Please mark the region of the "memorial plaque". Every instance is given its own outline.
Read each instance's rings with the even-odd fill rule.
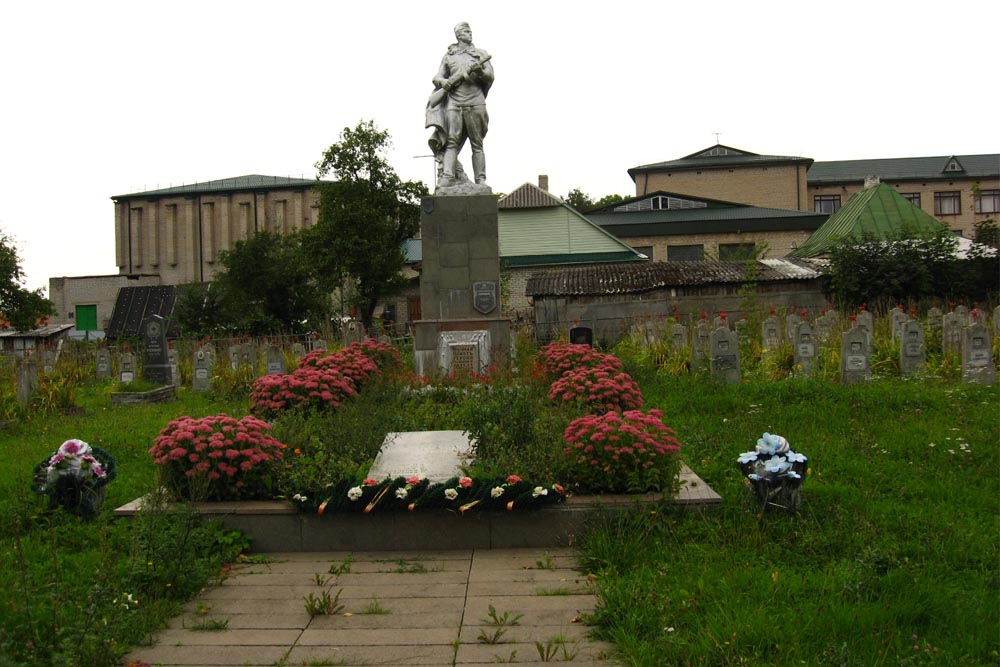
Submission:
[[[281,348],[276,346],[269,346],[266,353],[267,369],[267,374],[280,374],[285,373],[286,369],[284,354]]]
[[[476,330],[474,331],[451,331],[441,332],[438,339],[439,369],[446,373],[450,373],[455,370],[456,352],[459,356],[458,361],[462,363],[464,373],[469,363],[474,364],[473,371],[477,373],[482,373],[484,368],[488,367],[490,363],[490,336],[487,330]],[[475,356],[470,359],[470,353],[468,347],[475,348]]]
[[[452,362],[450,372],[461,372],[465,374],[473,374],[479,372],[478,349],[476,345],[472,344],[451,344],[451,354]]]
[[[387,434],[367,477],[381,481],[390,478],[415,476],[428,479],[433,483],[445,481],[453,477],[462,475],[462,468],[472,462],[476,442],[462,431],[422,431],[391,433]]]
[[[845,383],[865,382],[871,379],[870,350],[867,334],[861,329],[854,328],[844,334],[842,339],[841,356],[841,381]]]
[[[477,312],[486,315],[494,311],[497,306],[497,283],[493,281],[479,281],[472,284],[473,300],[473,306]]]

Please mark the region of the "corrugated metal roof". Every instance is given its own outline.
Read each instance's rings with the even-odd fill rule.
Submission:
[[[604,210],[585,214],[588,219],[601,226],[612,228],[617,225],[653,224],[660,223],[748,220],[775,219],[796,219],[817,220],[816,225],[822,224],[826,214],[811,212],[740,205],[726,208],[674,209],[650,211],[621,212]]]
[[[627,172],[635,180],[635,174],[650,171],[680,171],[703,168],[717,168],[781,163],[788,164],[804,163],[808,166],[814,162],[811,158],[788,156],[762,155],[718,144],[680,159],[632,167]],[[726,154],[708,155],[715,149],[727,149]]]
[[[874,187],[862,190],[854,194],[842,208],[835,213],[798,248],[788,254],[792,257],[814,257],[825,254],[841,239],[852,238],[860,240],[867,236],[877,239],[890,239],[905,228],[918,232],[935,232],[946,229],[945,225],[904,198],[889,185],[881,184]]]
[[[533,297],[546,296],[590,296],[639,293],[670,287],[741,283],[749,279],[759,282],[811,279],[818,278],[821,274],[817,263],[806,260],[776,260],[756,263],[755,275],[748,276],[748,264],[743,262],[704,261],[700,262],[652,262],[639,264],[572,267],[532,274],[527,281],[526,294]]]
[[[123,199],[228,192],[264,189],[297,188],[308,188],[317,185],[317,179],[292,178],[287,177],[260,175],[247,175],[204,182],[187,184],[179,186],[112,196],[111,199]]]
[[[1000,178],[1000,154],[968,155],[831,161],[816,161],[806,174],[810,185],[855,182],[863,182],[866,176],[878,176],[882,181],[905,180],[935,180],[961,177],[976,178]],[[951,159],[956,158],[963,171],[944,171]]]
[[[74,324],[64,324],[58,325],[50,324],[32,330],[20,332],[13,329],[6,329],[0,330],[0,338],[12,337],[21,338],[47,338],[62,332],[73,328]]]
[[[508,194],[498,200],[498,209],[536,208],[551,207],[563,205],[563,200],[531,183],[526,182]]]

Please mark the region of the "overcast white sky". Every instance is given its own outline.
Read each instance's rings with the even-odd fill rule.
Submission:
[[[394,137],[392,164],[403,178],[431,181],[432,169],[424,128],[424,108],[437,67],[459,21],[470,21],[476,45],[492,53],[496,80],[488,101],[491,124],[485,144],[490,185],[501,193],[548,173],[552,193],[563,196],[575,186],[594,196],[635,193],[627,168],[682,157],[716,142],[763,154],[797,155],[826,160],[1000,152],[997,31],[1000,3],[878,0],[826,2],[675,2],[636,0],[629,2],[367,2],[174,0],[170,1],[5,2],[0,9],[0,228],[17,243],[29,288],[47,287],[49,277],[115,274],[112,195],[249,174],[315,177],[314,164],[343,128],[371,118]]]

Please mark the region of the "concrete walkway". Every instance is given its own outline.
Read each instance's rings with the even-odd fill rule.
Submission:
[[[577,554],[572,548],[542,549],[472,550],[430,552],[372,552],[276,553],[237,567],[221,586],[209,589],[186,607],[185,613],[155,637],[155,645],[134,650],[124,663],[141,660],[156,666],[171,666],[422,665],[445,666],[508,663],[538,665],[570,661],[575,665],[614,666],[612,645],[589,640],[584,617],[597,604],[586,576],[574,570]],[[322,601],[324,592],[343,606],[334,613],[311,616],[306,610],[306,598]]]

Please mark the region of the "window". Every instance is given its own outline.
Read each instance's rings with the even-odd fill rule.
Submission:
[[[922,207],[921,206],[921,193],[901,193],[902,197],[918,208]]]
[[[753,258],[755,250],[755,243],[730,243],[728,244],[719,244],[719,260],[724,261],[736,261],[745,260]]]
[[[667,245],[667,262],[702,261],[704,258],[704,248],[703,244],[694,244],[690,245]]]
[[[988,213],[996,213],[1000,212],[1000,190],[981,190],[978,196],[975,197],[975,213],[979,214]]]
[[[821,213],[832,214],[838,211],[841,206],[841,199],[840,195],[814,195],[814,211]]]
[[[945,192],[934,192],[934,214],[939,216],[956,215],[961,214],[961,205],[960,192],[956,191],[949,191]]]
[[[647,246],[633,246],[633,250],[644,255],[651,260],[653,259],[653,248],[652,244]]]

